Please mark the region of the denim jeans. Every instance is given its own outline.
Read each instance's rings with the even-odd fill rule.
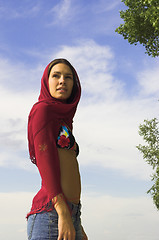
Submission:
[[[55,209],[50,212],[42,211],[44,212],[34,214],[29,216],[28,220],[27,227],[28,240],[57,240],[58,238],[58,215]],[[80,203],[78,204],[79,205],[68,202],[68,204],[71,210],[72,214],[72,219],[76,233],[76,237],[75,240],[82,240],[81,217],[80,219],[81,213],[81,205]]]

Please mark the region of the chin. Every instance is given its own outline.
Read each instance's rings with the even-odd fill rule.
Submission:
[[[69,99],[70,95],[69,97],[60,95],[61,96],[51,96],[63,102],[65,102]]]
[[[66,98],[58,97],[57,99],[62,102],[66,102],[68,98]]]
[[[62,101],[67,101],[68,100],[70,96],[66,97],[68,96],[64,97],[66,96],[59,96],[58,99]]]

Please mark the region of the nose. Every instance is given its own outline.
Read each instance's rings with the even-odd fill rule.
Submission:
[[[59,80],[60,84],[65,84],[65,79],[63,75],[61,75]]]

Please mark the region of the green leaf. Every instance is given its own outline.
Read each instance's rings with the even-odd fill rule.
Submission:
[[[150,189],[146,192],[151,194],[155,205],[159,211],[159,130],[158,125],[159,123],[156,117],[151,120],[144,120],[144,123],[139,125],[139,135],[142,136],[144,141],[146,145],[142,145],[140,144],[137,146],[136,146],[139,151],[143,154],[143,158],[148,164],[152,166],[152,168],[154,171],[153,175],[151,177],[151,181],[155,182],[154,183]]]
[[[130,44],[134,44],[135,45],[138,43],[142,44],[145,48],[146,49],[146,53],[150,56],[155,57],[159,56],[159,1],[157,0],[143,0],[145,1],[139,0],[122,0],[122,1],[128,8],[128,9],[120,11],[120,17],[124,20],[124,24],[121,24],[115,31],[120,34],[125,38],[123,39],[127,39]]]

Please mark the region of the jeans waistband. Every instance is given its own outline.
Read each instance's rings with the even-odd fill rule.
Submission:
[[[67,203],[71,211],[72,215],[78,215],[76,214],[80,213],[81,209],[81,202],[80,202],[77,204],[72,203],[68,201],[67,202]]]

